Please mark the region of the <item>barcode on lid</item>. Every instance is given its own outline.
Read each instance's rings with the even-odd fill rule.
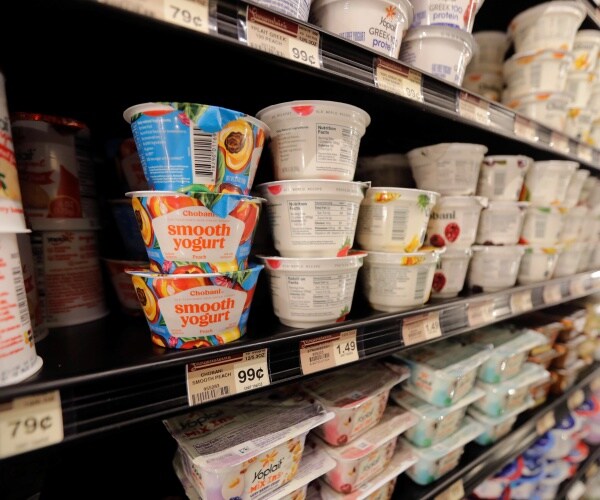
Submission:
[[[417,300],[423,299],[425,291],[425,287],[427,279],[429,272],[429,268],[420,268],[417,274],[415,290],[414,298]]]
[[[229,387],[225,386],[220,388],[214,389],[209,390],[198,393],[191,394],[192,405],[196,405],[200,404],[227,396],[230,392]]]
[[[494,195],[498,196],[502,194],[503,194],[506,180],[506,172],[502,171],[497,171],[494,175]]]
[[[218,135],[205,132],[195,127],[192,127],[193,161],[194,172],[193,179],[193,184],[216,184],[216,178],[217,152],[218,142]]]
[[[408,216],[409,210],[405,208],[395,207],[393,211],[392,232],[392,240],[402,240],[405,238],[408,220]]]
[[[12,270],[13,281],[15,289],[16,294],[16,298],[20,321],[22,324],[26,324],[30,322],[29,312],[25,287],[21,268],[20,266],[15,266]]]

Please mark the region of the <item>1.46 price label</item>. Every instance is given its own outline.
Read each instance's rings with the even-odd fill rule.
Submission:
[[[313,339],[300,341],[300,355],[301,367],[303,375],[313,373],[345,364],[351,362],[359,360],[358,344],[356,336],[358,330],[350,330],[344,332],[317,337]]]

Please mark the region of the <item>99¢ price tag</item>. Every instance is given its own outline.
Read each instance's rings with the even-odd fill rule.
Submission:
[[[359,360],[359,356],[357,340],[357,329],[344,332],[317,337],[313,339],[300,341],[300,359],[302,372],[304,375],[313,373],[345,364],[351,362]]]
[[[164,20],[170,23],[204,33],[209,33],[209,27],[208,0],[164,0],[164,7],[163,16]]]
[[[22,453],[61,442],[64,437],[61,402],[59,390],[28,397],[17,398],[8,403],[0,404],[0,458]]]
[[[510,300],[510,306],[512,314],[517,314],[529,311],[533,308],[531,290],[523,290],[525,291],[516,292],[511,295]]]
[[[490,323],[494,321],[494,300],[487,300],[470,303],[467,304],[467,312],[468,322],[470,327],[476,327],[485,324]]]
[[[549,304],[561,301],[562,297],[561,285],[557,283],[549,284],[543,287],[543,299],[545,304]]]
[[[420,102],[424,101],[422,89],[422,76],[419,72],[406,67],[400,64],[382,58],[376,57],[374,60],[374,81],[377,88]]]
[[[426,341],[435,338],[440,337],[442,334],[439,318],[439,312],[435,311],[429,313],[418,315],[403,319],[401,335],[405,345],[408,346]]]
[[[540,139],[537,132],[537,128],[535,124],[529,120],[521,116],[516,115],[514,125],[514,132],[517,136],[536,142]]]

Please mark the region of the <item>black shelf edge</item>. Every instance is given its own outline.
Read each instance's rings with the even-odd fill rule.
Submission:
[[[590,451],[588,456],[584,461],[580,463],[578,469],[572,477],[564,481],[560,486],[556,497],[558,500],[567,499],[567,496],[572,487],[580,480],[585,480],[585,475],[592,465],[600,459],[600,445],[594,445],[596,446],[589,445]]]

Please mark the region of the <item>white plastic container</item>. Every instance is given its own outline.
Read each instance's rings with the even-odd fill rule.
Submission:
[[[597,245],[589,243],[582,243],[582,249],[579,261],[577,267],[576,271],[577,273],[586,271],[592,269],[590,262],[592,254]]]
[[[482,391],[475,387],[455,404],[446,408],[439,408],[410,393],[411,387],[409,383],[402,388],[394,389],[389,396],[397,404],[416,415],[419,419],[418,423],[406,431],[404,436],[412,444],[420,448],[426,448],[436,444],[451,436],[460,428],[469,405],[484,395]]]
[[[573,275],[577,272],[578,266],[583,253],[585,243],[571,243],[573,244],[565,245],[560,254],[552,277],[555,278]]]
[[[441,251],[423,251],[411,253],[387,253],[370,251],[364,260],[364,266],[361,272],[361,280],[366,298],[370,306],[375,310],[387,312],[401,311],[421,306],[429,300],[436,267],[439,262]]]
[[[267,208],[275,248],[283,257],[330,257],[347,255],[353,245],[360,205],[368,187],[366,183],[324,180],[294,180],[271,182],[257,186],[257,191],[268,201]]]
[[[417,416],[399,407],[390,406],[385,411],[380,422],[361,436],[355,441],[339,447],[333,447],[320,442],[316,443],[337,462],[335,468],[325,474],[323,479],[336,491],[347,494],[356,491],[361,485],[370,480],[383,471],[390,463],[398,440],[398,436],[417,423]]]
[[[507,92],[502,96],[502,102],[510,108],[523,115],[539,122],[549,128],[559,131],[564,130],[566,123],[567,113],[567,109],[571,100],[571,96],[565,93],[555,92],[531,93],[518,98],[513,98],[511,94]]]
[[[515,285],[520,264],[525,248],[517,245],[497,246],[482,246],[476,245],[472,247],[473,253],[467,277],[467,281],[469,288],[486,292],[490,292],[497,291],[512,287]]]
[[[517,282],[524,285],[547,280],[553,276],[562,247],[558,246],[543,247],[539,246],[527,245],[521,261],[517,278]]]
[[[539,206],[556,205],[560,205],[564,203],[571,178],[579,167],[579,163],[573,161],[557,160],[551,160],[547,161],[535,161],[525,177],[524,186],[520,197],[521,201],[528,201]]]
[[[463,30],[471,33],[475,19],[479,6],[483,1],[460,0],[456,1],[447,0],[443,1],[427,0],[411,0],[414,10],[414,17],[411,28],[426,26],[446,26]]]
[[[570,1],[548,1],[525,10],[514,17],[510,23],[508,30],[514,44],[515,52],[537,51],[547,49],[570,51],[573,47],[576,34],[586,15],[586,9],[581,3]]]
[[[461,428],[452,436],[434,446],[427,448],[417,448],[410,445],[404,438],[403,441],[418,457],[418,462],[407,470],[407,475],[419,485],[426,485],[433,482],[453,469],[457,466],[464,451],[465,445],[472,441],[484,431],[484,427],[479,423],[467,416],[465,417]]]
[[[370,122],[370,116],[360,108],[342,102],[311,100],[301,101],[299,100],[272,105],[259,111],[256,115],[271,128],[271,139],[269,145],[273,160],[275,180],[314,179],[353,180],[359,151],[360,142]]]
[[[571,67],[571,71],[593,71],[596,67],[596,63],[598,59],[598,55],[600,48],[600,30],[596,29],[587,29],[585,30],[580,30],[576,33],[572,53],[574,57]]]
[[[464,344],[452,338],[440,340],[434,344],[420,346],[406,352],[394,353],[394,357],[409,365],[411,372],[410,381],[413,394],[438,407],[448,407],[457,403],[460,399],[468,394],[474,386],[479,366],[487,360],[491,353],[490,346]]]
[[[559,235],[559,242],[567,244],[583,241],[582,235],[582,231],[588,218],[589,209],[582,205],[569,209],[564,216],[564,222],[563,227]]]
[[[525,363],[518,375],[510,379],[494,385],[478,382],[478,386],[485,392],[485,396],[473,403],[473,406],[491,417],[498,417],[514,410],[522,405],[527,401],[530,387],[540,383],[550,378],[550,373],[542,367],[533,363]]]
[[[578,205],[579,199],[582,192],[583,187],[586,180],[590,175],[590,171],[582,168],[576,170],[571,179],[569,183],[566,195],[562,204],[565,207],[570,209]]]
[[[363,249],[384,252],[413,252],[417,250],[423,245],[431,211],[439,198],[439,193],[417,189],[380,187],[368,189],[361,204],[356,232],[356,240]]]
[[[446,26],[422,26],[408,31],[403,40],[399,57],[400,60],[435,77],[448,81],[456,85],[461,85],[463,80],[466,68],[470,61],[473,51],[473,39],[471,34],[462,30]]]
[[[476,240],[476,243],[490,245],[516,245],[519,240],[524,220],[526,208],[529,206],[529,202],[497,201],[490,201],[487,208],[483,209],[480,218]]]
[[[433,208],[429,220],[425,243],[435,247],[462,248],[470,247],[475,241],[481,210],[487,206],[488,202],[487,198],[476,196],[441,196]]]
[[[413,21],[413,9],[409,0],[378,0],[374,1],[364,0],[314,0],[311,9],[311,20],[317,25],[344,38],[360,44],[374,51],[398,59],[403,36]]]
[[[288,258],[259,256],[265,266],[269,279],[274,311],[282,323],[288,326],[299,328],[308,328],[344,320],[351,308],[358,270],[363,264],[364,252],[354,252],[345,257],[321,258]]]
[[[464,77],[462,87],[493,101],[499,102],[502,94],[504,80],[501,72],[494,69],[489,69],[480,67],[472,71],[471,66],[470,65],[467,69]]]
[[[432,298],[447,298],[456,297],[463,289],[468,268],[472,253],[471,247],[464,249],[448,249],[441,255],[434,274],[431,293]]]
[[[567,110],[567,119],[565,124],[564,133],[577,140],[582,142],[589,143],[589,139],[591,131],[593,114],[592,109],[577,107],[569,107]]]
[[[555,206],[531,206],[527,208],[520,241],[522,244],[551,247],[559,242],[559,235],[563,228],[565,217],[565,209]]]
[[[527,397],[524,403],[513,410],[499,417],[492,417],[471,406],[468,410],[468,415],[484,426],[484,431],[474,440],[480,445],[487,446],[496,442],[510,432],[519,415],[523,412],[534,406],[534,401],[532,397]]]
[[[502,71],[502,65],[507,51],[510,45],[510,39],[505,31],[486,30],[473,33],[473,38],[477,46],[477,50],[474,53],[471,61],[469,65],[469,72],[481,67],[493,67],[498,71]]]
[[[584,72],[580,71],[570,71],[567,76],[565,91],[573,96],[569,107],[583,108],[587,106],[592,93],[592,89],[596,79],[593,71]]]
[[[371,363],[358,371],[353,367],[349,367],[317,377],[303,384],[303,389],[326,409],[334,414],[333,418],[312,431],[331,446],[340,446],[352,442],[358,437],[378,424],[382,417],[386,406],[391,388],[405,380],[409,377],[410,373],[405,367],[395,366],[388,368],[385,364]]]
[[[477,194],[486,197],[491,201],[517,201],[519,197],[523,184],[525,176],[533,163],[533,159],[529,157],[521,155],[493,155],[484,157],[481,167],[477,188]]]
[[[482,160],[489,149],[485,146],[479,144],[459,143],[441,143],[412,149],[407,154],[416,184],[421,189],[433,190],[445,196],[468,195],[475,195]]]

